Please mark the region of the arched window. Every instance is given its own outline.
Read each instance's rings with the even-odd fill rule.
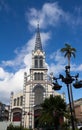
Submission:
[[[39,59],[39,67],[42,68],[43,68],[43,59],[42,55]]]
[[[20,99],[20,106],[22,106],[23,98],[23,96],[21,96]]]
[[[43,57],[41,56],[35,56],[34,59],[34,67],[37,68],[43,68]]]
[[[35,68],[38,68],[38,57],[36,55],[35,59],[35,63],[33,64],[35,64]]]
[[[38,77],[37,73],[34,73],[34,80],[37,80],[38,78]]]
[[[43,73],[34,73],[34,80],[43,80]]]
[[[38,73],[38,80],[40,80],[40,73]]]
[[[41,73],[41,80],[43,80],[43,73]]]
[[[14,106],[16,106],[16,99],[14,99]]]
[[[34,104],[37,105],[41,104],[43,101],[43,95],[45,91],[43,87],[44,86],[42,86],[39,84],[35,86],[33,92],[35,93]]]
[[[17,106],[19,106],[19,96],[17,99]]]

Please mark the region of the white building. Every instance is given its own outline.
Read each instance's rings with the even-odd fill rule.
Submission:
[[[10,116],[9,116],[10,121],[20,121],[24,127],[30,128],[34,128],[37,127],[36,117],[39,115],[40,105],[43,101],[44,99],[49,97],[49,96],[53,94],[54,95],[59,95],[59,93],[55,92],[52,88],[52,83],[51,78],[52,80],[53,75],[48,76],[47,71],[48,73],[48,70],[46,66],[45,57],[45,53],[42,48],[42,46],[40,34],[39,30],[39,26],[38,24],[36,36],[35,45],[34,51],[32,51],[32,66],[29,71],[30,71],[30,75],[27,75],[26,71],[24,74],[24,82],[23,91],[14,95],[13,91],[11,94],[10,112]],[[63,96],[63,95],[64,94],[60,95]]]

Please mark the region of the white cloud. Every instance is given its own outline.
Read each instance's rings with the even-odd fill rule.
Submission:
[[[58,75],[59,73],[63,73],[64,72],[65,74],[65,67],[67,64],[67,58],[66,58],[62,55],[61,54],[59,50],[55,51],[57,52],[53,52],[50,56],[51,62],[48,66],[47,64],[49,71],[49,73],[53,72],[55,74],[53,75]],[[82,64],[78,65],[77,65],[73,63],[72,62],[70,66],[72,67],[70,69],[72,70],[70,71],[74,73],[75,71],[75,74],[81,72],[82,70]]]
[[[16,74],[7,72],[4,71],[4,76],[3,80],[0,80],[0,94],[0,101],[2,101],[6,103],[9,103],[9,100],[11,91],[14,91],[15,92],[19,90],[23,89],[23,75],[26,70],[27,69],[20,69],[20,70],[15,73]],[[5,99],[3,100],[1,100],[1,99]]]
[[[50,56],[50,59],[53,60],[48,67],[49,69],[49,73],[53,72],[55,74],[53,75],[57,75],[62,72],[63,72],[64,68],[65,68],[66,60],[61,54],[59,50],[55,51],[57,52],[53,52]]]
[[[58,75],[60,73],[64,70],[64,65],[60,64],[56,64],[52,63],[49,65],[49,73],[53,72],[54,75]]]
[[[5,66],[13,66],[13,68],[20,67],[22,67],[26,66],[28,61],[30,61],[29,63],[29,66],[31,64],[31,60],[30,60],[31,58],[31,54],[33,49],[34,51],[35,41],[36,33],[22,48],[17,50],[18,49],[15,50],[16,56],[16,58],[12,60],[4,61],[2,61],[2,65]],[[47,42],[50,38],[51,37],[49,32],[46,33],[42,32],[41,34],[41,38],[42,44],[45,48]],[[29,54],[29,60],[26,58],[24,57],[28,57]],[[27,61],[24,60],[27,59]]]
[[[9,102],[10,92],[13,91],[21,90],[23,86],[23,75],[25,71],[28,73],[29,73],[29,68],[31,67],[32,59],[31,55],[33,48],[34,50],[35,40],[35,35],[33,35],[33,36],[20,50],[20,48],[15,50],[16,56],[16,58],[8,61],[4,61],[3,59],[2,64],[4,66],[9,66],[13,68],[17,68],[15,73],[8,72],[6,71],[2,68],[0,68],[0,99],[4,100],[5,102]],[[45,4],[44,4],[41,10],[37,10],[34,8],[30,9],[29,12],[26,13],[26,19],[28,18],[29,25],[33,26],[35,28],[37,24],[38,19],[39,20],[40,26],[41,28],[45,28],[50,25],[52,26],[56,26],[57,24],[63,20],[67,21],[65,22],[70,22],[70,14],[66,13],[61,9],[57,3],[47,3]],[[66,63],[66,59],[62,57],[59,51],[59,50],[56,52],[52,53],[51,57],[50,55],[51,60],[53,59],[54,63],[53,61],[50,65],[47,65],[49,69],[49,72],[54,72],[54,74],[57,74],[63,70]],[[41,32],[41,40],[44,47],[45,47],[48,41],[51,37],[51,36],[50,32],[45,32],[47,33]],[[82,72],[82,66],[81,64],[78,68],[73,66],[74,71],[75,69]],[[31,29],[32,31],[32,28]]]
[[[82,64],[78,65],[74,64],[71,64],[71,71],[80,72],[82,71]]]
[[[4,10],[8,13],[10,10],[10,8],[7,2],[3,0],[0,0],[0,11],[3,10]]]
[[[13,74],[12,73],[10,74],[4,70],[4,69],[0,67],[0,80],[6,80],[7,78],[8,76],[8,78],[12,77]]]
[[[34,8],[32,8],[28,10],[27,11],[25,14],[27,22],[28,22],[31,27],[32,29],[32,27],[36,28],[38,22],[38,20],[41,28],[46,28],[50,26],[55,26],[56,28],[58,24],[59,26],[59,23],[63,23],[61,22],[65,23],[71,27],[73,27],[73,28],[79,25],[82,25],[82,15],[81,17],[82,11],[81,11],[82,9],[79,7],[76,8],[76,6],[71,14],[69,11],[67,12],[62,9],[57,2],[52,2],[54,3],[45,3],[42,8],[38,10]]]
[[[28,72],[26,73],[29,74],[29,70],[31,66],[32,62],[32,50],[34,50],[35,42],[35,35],[20,49],[22,50],[18,49],[18,50],[16,49],[15,51],[16,55],[17,55],[15,59],[8,61],[4,61],[2,62],[3,66],[7,67],[6,66],[12,67],[12,71],[14,67],[15,69],[16,67],[16,69],[15,73],[7,72],[2,68],[0,68],[0,99],[4,99],[2,100],[7,103],[9,100],[11,91],[15,91],[13,92],[23,89],[23,78],[24,72]],[[50,38],[50,33],[41,33],[41,37],[42,37],[41,39],[44,47],[45,45],[46,47],[47,40],[51,39]],[[7,95],[7,99],[6,97]]]
[[[56,50],[58,51],[54,52],[50,55],[50,59],[51,59],[58,63],[59,64],[65,64],[66,62],[66,58],[64,58],[61,54],[60,50]]]
[[[31,26],[36,27],[36,26],[39,20],[39,23],[41,28],[45,28],[50,25],[54,25],[54,26],[58,24],[60,22],[61,18],[63,18],[65,14],[63,10],[59,7],[57,3],[45,3],[42,8],[41,10],[37,10],[34,8],[32,8],[28,11],[27,11],[25,15],[26,15],[26,19],[28,20],[29,18],[29,21],[28,21]]]
[[[78,71],[82,71],[82,64],[80,64],[77,69]]]

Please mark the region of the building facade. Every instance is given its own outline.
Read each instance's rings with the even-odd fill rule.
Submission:
[[[9,117],[9,106],[0,102],[0,121],[8,121]]]
[[[82,98],[79,99],[75,101],[74,102],[75,114],[76,118],[78,122],[79,125],[81,123],[82,125]]]
[[[41,40],[39,28],[39,25],[38,25],[36,34],[35,47],[33,51],[32,52],[32,66],[29,71],[30,71],[30,74],[28,76],[26,71],[24,74],[24,82],[23,91],[19,93],[15,94],[12,91],[11,96],[10,109],[10,113],[9,120],[12,121],[18,121],[25,127],[29,128],[33,128],[37,127],[37,124],[36,119],[39,114],[40,106],[40,105],[44,100],[46,98],[50,97],[50,95],[54,95],[55,96],[60,94],[56,92],[52,89],[52,79],[53,75],[48,76],[48,71],[45,60],[45,52],[43,50]],[[62,98],[63,96],[63,94],[61,94]]]

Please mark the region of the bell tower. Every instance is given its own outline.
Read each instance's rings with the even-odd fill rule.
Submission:
[[[32,54],[32,65],[29,71],[29,73],[28,75],[26,71],[24,74],[24,80],[23,91],[20,92],[16,94],[12,93],[11,94],[11,98],[10,111],[9,116],[10,114],[10,118],[9,118],[11,122],[18,121],[26,128],[31,128],[33,129],[38,127],[38,120],[36,120],[40,113],[41,109],[42,109],[40,105],[44,100],[46,98],[50,97],[50,95],[54,95],[55,96],[60,94],[56,92],[52,89],[52,80],[53,74],[49,75],[48,74],[48,70],[46,65],[45,56],[45,52],[43,50],[41,39],[39,25],[38,23],[37,27],[35,43],[34,51],[33,49]],[[28,61],[27,61],[28,63],[30,62]]]
[[[52,83],[48,76],[47,71],[48,73],[48,71],[45,60],[45,52],[43,51],[41,39],[39,25],[38,23],[37,28],[35,43],[35,46],[33,51],[32,52],[32,65],[30,69],[30,75],[27,75],[26,71],[25,74],[24,80],[23,95],[23,104],[22,125],[25,125],[23,126],[27,125],[27,127],[32,128],[38,127],[37,126],[37,122],[35,121],[38,114],[39,114],[38,112],[41,108],[40,109],[40,105],[44,100],[44,99],[48,97],[52,94],[53,94],[52,85]],[[25,123],[25,119],[24,112],[26,112],[30,114],[26,115],[26,119],[28,123],[26,124]]]
[[[47,80],[47,71],[48,71],[46,66],[45,63],[45,52],[43,52],[41,40],[39,28],[39,24],[38,23],[37,29],[36,38],[34,51],[32,53],[32,68],[30,70],[30,74],[33,75],[33,79],[32,80],[34,81],[35,85],[33,89],[34,94],[35,96],[34,101],[34,105],[38,105],[42,103],[45,96],[45,93],[47,97],[47,92],[46,94],[47,89],[43,87],[45,86],[43,85]]]

